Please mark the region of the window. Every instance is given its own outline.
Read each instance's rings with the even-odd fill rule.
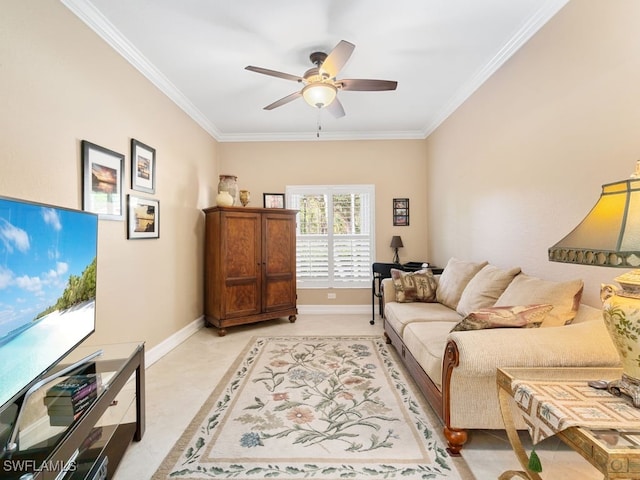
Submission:
[[[374,212],[375,198],[373,185],[338,185],[334,186],[290,186],[286,188],[287,208],[299,210],[297,218],[297,283],[300,288],[325,288],[329,287],[370,288],[372,258],[375,250],[374,239]]]

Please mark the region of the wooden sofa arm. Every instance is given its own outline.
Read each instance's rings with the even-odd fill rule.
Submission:
[[[443,360],[442,393],[442,410],[441,414],[444,426],[443,432],[448,444],[447,451],[454,456],[459,456],[462,448],[468,438],[468,434],[466,430],[453,428],[451,426],[450,389],[453,370],[459,365],[460,357],[459,351],[455,342],[449,339],[446,345]]]

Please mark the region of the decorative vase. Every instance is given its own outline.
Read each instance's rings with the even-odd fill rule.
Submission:
[[[231,175],[219,175],[218,193],[224,191],[228,192],[231,196],[233,200],[232,205],[239,203],[238,202],[237,176]]]
[[[601,298],[603,302],[603,317],[610,336],[618,352],[623,368],[623,374],[621,379],[609,382],[607,389],[615,395],[625,394],[631,397],[634,407],[640,408],[640,290],[640,271],[634,271],[620,276],[615,279],[622,286],[622,290],[613,285],[602,285],[601,292]]]
[[[217,195],[216,200],[216,204],[219,206],[232,206],[234,202],[234,200],[232,196],[226,191],[222,191]]]
[[[245,206],[249,203],[250,199],[250,192],[247,190],[240,190],[239,194],[239,198],[242,205],[243,206]]]

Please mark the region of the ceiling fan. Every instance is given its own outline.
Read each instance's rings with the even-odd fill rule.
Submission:
[[[305,85],[302,89],[284,97],[264,107],[265,110],[271,110],[286,104],[302,96],[306,102],[313,107],[320,108],[326,108],[334,117],[339,118],[345,115],[345,111],[337,96],[338,90],[353,91],[376,91],[395,90],[397,86],[397,81],[365,79],[336,79],[336,76],[349,59],[355,47],[352,43],[342,40],[336,46],[329,54],[322,52],[315,52],[310,55],[310,60],[315,66],[305,72],[302,77],[286,73],[249,65],[245,69],[254,72],[294,81]]]

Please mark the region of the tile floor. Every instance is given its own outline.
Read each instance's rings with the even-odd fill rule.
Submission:
[[[146,432],[143,440],[130,446],[115,476],[115,480],[140,480],[149,479],[209,394],[243,348],[253,336],[290,335],[364,335],[383,334],[382,321],[378,320],[372,327],[369,315],[300,315],[293,325],[284,319],[230,328],[226,337],[219,337],[215,329],[204,327],[146,370]],[[472,431],[467,445],[463,450],[463,456],[477,480],[497,479],[503,471],[520,468],[503,431]],[[561,479],[600,480],[603,476],[582,458],[555,439],[548,439],[541,443],[537,448],[543,463],[545,479]],[[523,443],[527,443],[528,434],[523,433]]]

